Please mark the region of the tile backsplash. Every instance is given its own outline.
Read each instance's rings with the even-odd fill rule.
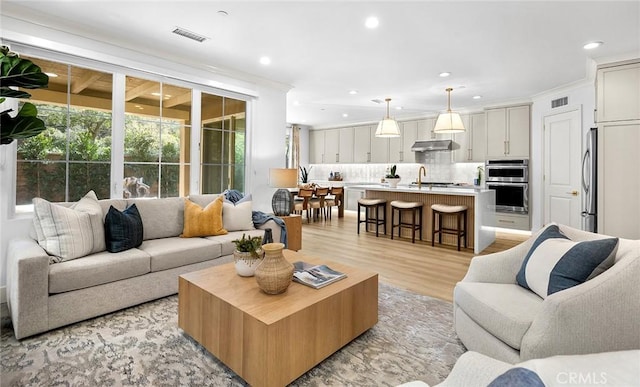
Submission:
[[[422,181],[463,183],[472,184],[477,175],[477,167],[484,165],[480,163],[452,163],[450,152],[432,152],[425,164],[413,163],[398,163],[396,172],[402,179],[400,184],[407,184],[417,180],[419,168],[424,165],[426,169],[426,177],[422,177]],[[312,164],[309,176],[310,180],[327,181],[331,172],[340,172],[344,182],[351,183],[379,183],[393,163],[378,164],[366,163],[364,164]]]

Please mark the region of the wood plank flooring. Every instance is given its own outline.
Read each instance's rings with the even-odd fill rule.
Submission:
[[[307,222],[307,218],[303,218],[302,233],[302,253],[359,267],[365,267],[379,273],[380,281],[414,292],[452,302],[452,294],[455,284],[463,278],[466,273],[471,259],[474,255],[472,249],[458,252],[455,247],[443,246],[431,247],[430,243],[417,241],[413,245],[410,239],[391,240],[389,235],[380,235],[377,239],[374,232],[366,232],[362,223],[359,236],[357,232],[357,218],[356,212],[346,210],[344,218],[339,218],[335,210],[332,219]],[[484,250],[482,254],[505,250],[520,243],[529,237],[523,235],[500,233],[495,243]]]

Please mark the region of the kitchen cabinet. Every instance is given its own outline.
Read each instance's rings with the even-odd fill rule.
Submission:
[[[323,163],[338,163],[340,158],[340,129],[331,129],[324,131],[324,152]]]
[[[389,163],[389,138],[381,138],[375,137],[376,126],[371,126],[370,135],[370,159],[372,163]]]
[[[437,135],[433,130],[437,117],[432,117],[428,118],[422,119],[417,122],[417,140],[429,140],[440,139],[436,137],[443,135]]]
[[[598,102],[597,117],[597,122],[606,122],[626,120],[640,120],[640,63],[629,64],[607,67],[599,69],[597,75],[597,98]]]
[[[640,62],[633,64],[626,63],[618,66],[599,68],[597,72],[598,155],[597,162],[597,217],[599,233],[630,239],[640,239],[640,167],[640,151],[640,105],[639,95],[640,83]]]
[[[598,199],[598,232],[604,234],[630,239],[640,239],[640,167],[640,151],[640,120],[632,121],[604,123],[598,126],[598,180],[597,185]]]
[[[312,164],[319,164],[324,163],[324,138],[325,136],[324,131],[312,130],[309,133],[309,141],[310,143],[309,150],[310,148],[309,161]]]
[[[345,210],[357,211],[357,207],[358,199],[365,197],[365,189],[353,188],[345,187]]]
[[[354,135],[354,144],[353,161],[356,163],[364,163],[371,162],[371,126],[359,126],[354,128],[353,127]]]
[[[339,156],[338,163],[354,163],[354,127],[349,127],[340,129],[338,143],[339,141]]]
[[[486,109],[486,130],[487,136],[486,159],[492,159],[519,158],[529,158],[530,116],[530,105],[522,105],[502,108]]]
[[[459,148],[454,151],[453,160],[456,162],[484,162],[486,158],[486,147],[487,143],[486,124],[486,113],[475,113],[461,116],[466,132],[454,134],[453,141],[459,145]]]
[[[418,121],[407,121],[405,122],[399,122],[399,125],[401,136],[397,138],[389,138],[389,162],[393,163],[414,162],[414,156],[411,150],[412,145],[415,143],[417,136]]]

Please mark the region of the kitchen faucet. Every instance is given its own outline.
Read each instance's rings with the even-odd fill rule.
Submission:
[[[426,178],[426,169],[424,166],[420,166],[418,174],[418,188],[420,189],[422,184],[421,177],[423,174]]]

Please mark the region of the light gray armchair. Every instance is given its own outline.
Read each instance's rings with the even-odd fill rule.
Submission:
[[[515,363],[529,359],[553,356],[640,349],[640,241],[620,239],[614,265],[602,274],[577,286],[554,293],[544,299],[516,283],[516,276],[528,251],[543,229],[521,244],[506,251],[473,258],[466,276],[454,288],[454,309],[455,329],[460,339],[467,348],[506,362]],[[560,230],[573,241],[601,239],[608,236],[581,231],[567,226],[559,225]]]

